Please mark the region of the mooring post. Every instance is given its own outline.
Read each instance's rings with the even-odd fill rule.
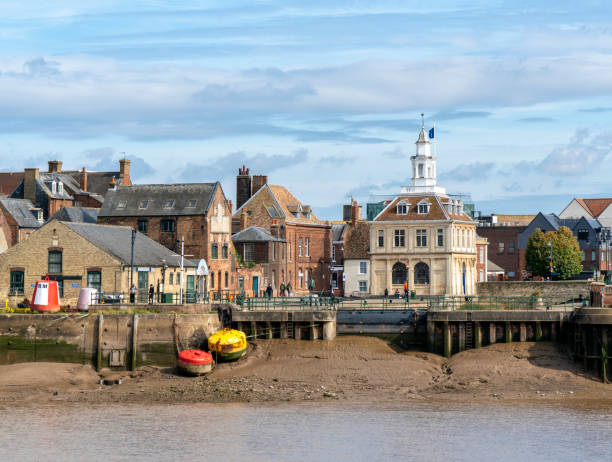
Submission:
[[[267,322],[266,325],[266,339],[268,339],[269,340],[273,338],[273,330],[272,332],[271,322]]]
[[[543,335],[542,326],[540,321],[536,321],[536,328],[535,337],[536,341],[538,341],[542,340]]]
[[[318,330],[316,324],[315,325],[314,323],[310,325],[310,340],[317,340],[318,338]]]
[[[608,383],[608,373],[607,375],[608,357],[609,346],[608,337],[608,329],[604,327],[601,328],[602,350],[602,379],[604,383]]]
[[[104,322],[102,313],[98,316],[97,349],[97,359],[96,366],[98,372],[102,369],[102,364],[103,356],[102,358],[103,335],[103,322]]]
[[[482,328],[479,322],[474,322],[474,326],[475,332],[474,331],[475,337],[475,348],[481,348],[482,346],[482,337],[483,331],[482,333]]]
[[[258,338],[257,337],[257,326],[256,322],[251,322],[251,337],[254,339]]]
[[[511,324],[510,322],[506,322],[505,327],[505,342],[507,343],[511,343],[512,341],[512,329]]]
[[[464,351],[465,349],[465,344],[466,336],[465,332],[466,330],[465,323],[461,321],[458,325],[458,348],[459,352]]]
[[[281,322],[280,325],[280,338],[283,339],[287,339],[288,337],[288,329],[287,322]]]
[[[520,342],[525,342],[527,337],[526,326],[526,324],[524,323],[520,323],[519,330],[520,330],[519,334],[519,338]]]
[[[135,370],[137,366],[137,360],[138,338],[138,315],[134,313],[132,324],[132,341],[131,370]]]
[[[452,340],[450,328],[450,325],[448,321],[445,321],[443,326],[444,332],[444,356],[448,358],[449,357],[451,356],[452,352]]]

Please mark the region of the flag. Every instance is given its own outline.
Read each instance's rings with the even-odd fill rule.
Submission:
[[[432,139],[434,138],[434,135],[435,127],[433,128],[431,128],[428,133],[429,138]]]

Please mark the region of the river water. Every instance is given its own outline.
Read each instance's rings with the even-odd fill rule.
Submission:
[[[53,405],[38,407],[0,407],[0,461],[154,461],[159,460],[278,461],[408,461],[553,461],[612,460],[612,408],[567,408],[549,405],[511,407],[487,405],[443,406],[428,404],[391,406],[387,405],[354,405],[343,403],[263,405],[224,404],[132,406]]]

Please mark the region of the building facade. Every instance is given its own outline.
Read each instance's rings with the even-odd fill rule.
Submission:
[[[30,200],[22,199],[0,198],[0,253],[5,251],[14,245],[22,241],[43,224],[43,213],[41,209],[34,207]]]

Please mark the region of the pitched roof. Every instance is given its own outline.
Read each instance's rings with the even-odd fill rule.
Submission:
[[[38,221],[37,216],[40,209],[36,209],[30,200],[25,199],[5,198],[1,198],[0,202],[4,208],[14,219],[20,228],[38,228],[42,226],[42,223]],[[37,210],[34,213],[32,209]]]
[[[129,265],[131,261],[131,244],[132,228],[123,226],[115,226],[84,223],[61,222],[66,226],[97,247],[117,258],[125,265]],[[134,266],[161,266],[163,259],[170,268],[180,266],[180,256],[141,233],[137,232],[134,247]],[[184,259],[184,266],[189,267],[197,266],[194,262]]]
[[[374,219],[374,221],[403,221],[426,220],[443,220],[452,219],[457,220],[472,221],[470,217],[464,212],[461,214],[454,214],[450,207],[444,206],[452,200],[449,198],[435,194],[425,194],[423,195],[402,195],[398,196],[387,205]],[[424,202],[430,205],[428,213],[418,213],[418,204]],[[407,214],[397,214],[397,205],[401,202],[407,205]]]
[[[283,242],[283,239],[274,236],[266,229],[261,227],[251,226],[235,234],[231,238],[233,242]]]
[[[4,194],[8,195],[12,193],[19,185],[23,181],[24,173],[22,172],[0,172],[0,194]]]
[[[340,224],[332,224],[332,242],[337,242],[342,241],[345,233],[345,231],[348,225],[347,223],[342,223]]]
[[[49,218],[49,221],[55,219],[62,221],[72,222],[91,223],[97,223],[97,218],[99,210],[98,208],[79,207],[62,207],[61,209]]]
[[[107,191],[103,205],[100,210],[98,217],[121,216],[157,216],[202,215],[207,213],[214,193],[219,186],[219,182],[213,183],[169,184],[157,184],[122,186]]]
[[[608,207],[612,202],[612,198],[575,198],[576,201],[595,218],[598,218],[601,213],[608,208]]]
[[[490,260],[487,260],[487,272],[496,273],[503,273],[506,271],[505,270]]]

